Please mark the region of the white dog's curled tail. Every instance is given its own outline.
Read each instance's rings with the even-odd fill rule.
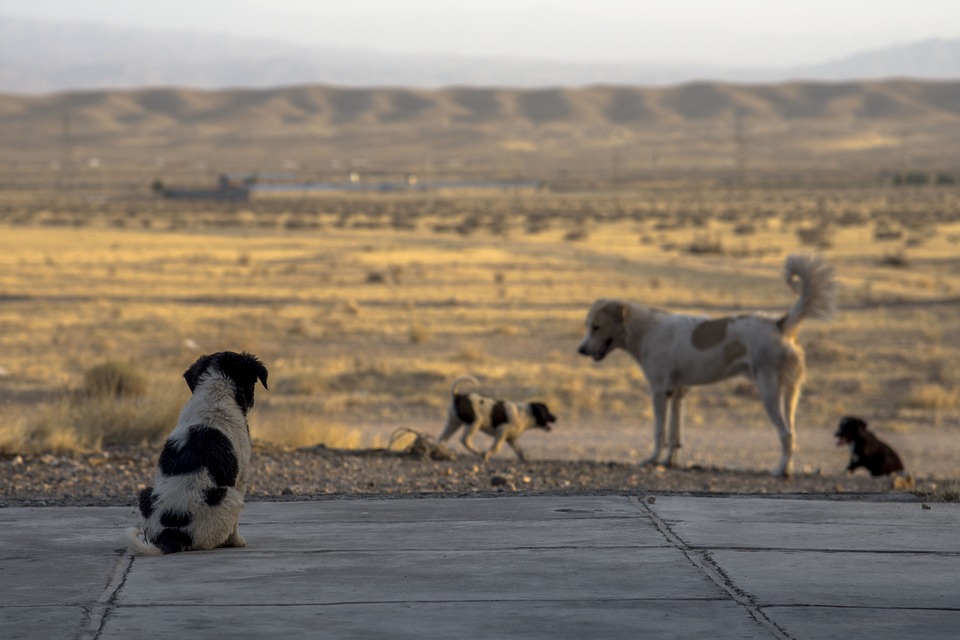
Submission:
[[[799,295],[797,302],[778,323],[782,333],[786,335],[793,335],[801,321],[806,318],[817,319],[828,319],[834,311],[837,284],[834,275],[834,270],[819,256],[792,254],[786,258],[784,273],[787,284]]]
[[[154,556],[162,554],[162,550],[156,546],[149,543],[144,540],[139,529],[134,527],[131,527],[126,530],[128,550],[134,555],[139,555]]]
[[[450,392],[451,396],[456,395],[459,385],[468,382],[478,386],[480,382],[473,376],[469,375],[465,375],[457,378],[452,384]]]

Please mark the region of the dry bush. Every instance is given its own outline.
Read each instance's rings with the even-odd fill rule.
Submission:
[[[338,423],[313,414],[295,410],[263,409],[251,423],[251,434],[252,438],[283,447],[294,448],[321,445],[332,448],[345,449],[357,449],[364,446],[362,433],[359,429],[346,427]]]
[[[154,444],[164,440],[175,426],[182,404],[182,394],[178,385],[177,389],[153,389],[151,393],[136,397],[85,396],[80,394],[73,394],[57,403],[44,407],[21,435],[21,441],[15,444],[18,450],[27,452],[44,451],[95,451],[104,446]]]
[[[939,384],[929,383],[920,383],[912,385],[903,401],[905,405],[911,408],[941,411],[955,409],[960,407],[960,387],[947,388]]]
[[[724,255],[725,251],[723,242],[721,238],[718,234],[697,234],[691,242],[685,247],[688,253],[700,255]]]
[[[83,383],[79,393],[91,397],[118,398],[143,396],[147,388],[147,375],[138,369],[132,363],[116,361],[108,361],[102,364],[96,365],[85,371],[83,377]]]
[[[428,341],[430,337],[430,333],[429,328],[422,324],[418,323],[414,323],[409,326],[408,335],[411,344],[422,344]]]

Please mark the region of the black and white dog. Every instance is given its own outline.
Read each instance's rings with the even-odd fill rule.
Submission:
[[[860,467],[864,467],[874,476],[887,475],[905,469],[897,453],[887,444],[880,440],[868,430],[866,422],[859,418],[851,416],[842,417],[835,435],[837,442],[837,446],[850,446],[851,459],[846,471],[851,472]]]
[[[167,440],[160,455],[154,485],[143,490],[139,496],[141,527],[128,529],[128,545],[131,552],[152,555],[227,547],[243,547],[245,542],[238,532],[238,521],[243,507],[248,475],[251,449],[247,413],[254,404],[254,389],[258,379],[266,389],[268,370],[258,358],[250,354],[225,351],[200,357],[183,375],[193,395],[180,413],[177,425]]]
[[[461,441],[465,448],[487,460],[493,455],[499,452],[504,442],[508,443],[522,462],[526,459],[517,441],[520,435],[529,428],[534,427],[547,431],[551,430],[550,424],[558,421],[543,402],[534,402],[521,404],[492,399],[476,393],[457,393],[458,386],[465,382],[479,383],[473,376],[463,376],[454,381],[451,388],[451,402],[445,427],[437,441],[441,443],[450,438],[461,426],[465,426]],[[489,450],[482,452],[473,447],[472,438],[479,430],[494,437],[494,441]]]

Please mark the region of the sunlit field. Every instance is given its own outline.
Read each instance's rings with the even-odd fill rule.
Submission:
[[[480,378],[486,391],[503,398],[545,400],[561,419],[554,433],[527,436],[524,446],[530,456],[632,460],[647,454],[651,438],[649,401],[640,369],[622,352],[597,365],[576,354],[587,306],[598,296],[615,296],[666,309],[715,315],[756,310],[782,314],[795,300],[780,274],[787,253],[820,251],[835,267],[842,285],[835,320],[802,324],[800,338],[807,352],[808,376],[798,415],[800,468],[843,468],[847,452],[833,448],[832,433],[840,415],[861,414],[919,470],[954,475],[960,467],[944,444],[960,437],[960,195],[954,187],[728,188],[671,186],[565,195],[533,190],[493,192],[261,198],[238,204],[141,200],[92,202],[23,194],[6,203],[0,223],[0,451],[90,450],[114,443],[155,443],[168,433],[189,393],[180,375],[198,355],[224,349],[251,351],[270,368],[269,391],[260,391],[250,420],[253,438],[291,447],[323,443],[333,447],[383,447],[401,426],[436,435],[442,426],[453,378],[470,372]],[[779,447],[749,382],[736,380],[695,390],[689,397],[684,457],[705,464],[754,446],[761,458],[737,460],[747,466],[771,466]],[[131,388],[96,387],[96,374],[112,367]]]

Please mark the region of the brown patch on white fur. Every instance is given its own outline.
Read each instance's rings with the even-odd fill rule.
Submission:
[[[731,322],[732,318],[727,317],[705,321],[696,327],[692,334],[691,339],[693,346],[700,350],[706,350],[714,347],[722,343],[727,333],[727,325]]]

